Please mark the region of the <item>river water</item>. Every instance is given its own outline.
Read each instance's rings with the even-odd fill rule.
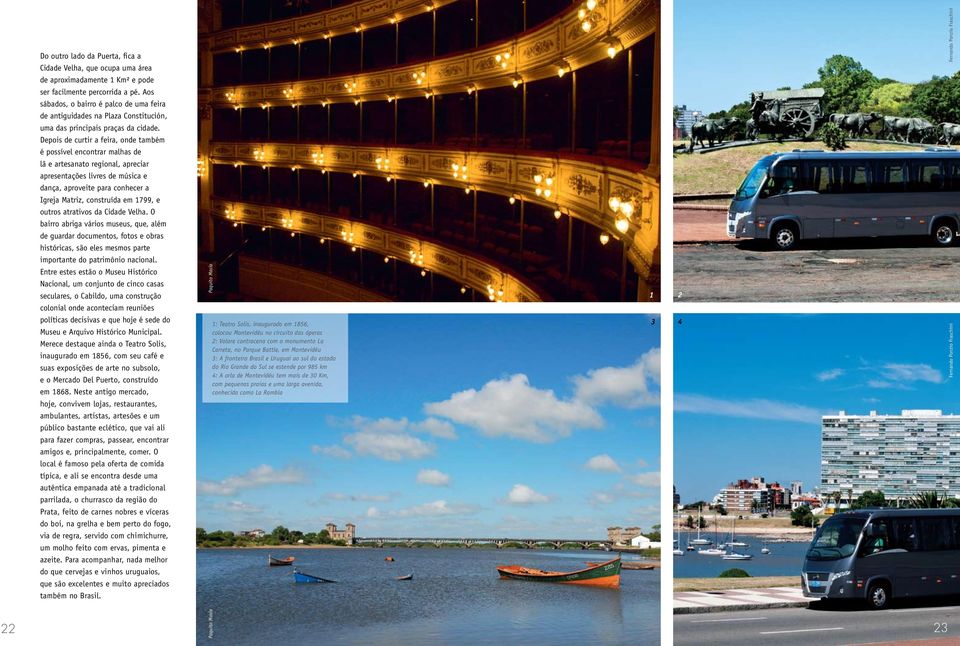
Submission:
[[[724,560],[719,556],[703,556],[694,551],[686,551],[686,538],[681,538],[682,556],[674,557],[674,577],[680,578],[715,577],[725,570],[732,568],[741,568],[753,576],[797,576],[799,581],[804,556],[810,545],[809,541],[764,544],[761,536],[738,535],[738,538],[749,544],[748,548],[729,548],[728,551],[750,554],[753,558],[747,561],[736,561]],[[765,546],[770,550],[770,554],[761,554],[761,549]]]
[[[197,644],[213,640],[227,644],[458,644],[550,644],[659,644],[660,571],[622,571],[620,590],[499,579],[496,565],[519,564],[549,570],[577,570],[587,562],[611,559],[609,552],[409,548],[274,550],[274,556],[296,556],[296,566],[304,572],[338,581],[334,584],[293,584],[293,567],[267,567],[267,551],[261,549],[197,550]],[[413,581],[396,581],[395,577],[413,573]],[[396,562],[384,562],[386,555],[394,556]]]

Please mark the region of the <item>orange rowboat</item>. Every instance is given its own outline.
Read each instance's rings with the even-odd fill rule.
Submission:
[[[570,572],[558,572],[546,571],[517,565],[499,566],[497,568],[501,578],[554,583],[560,583],[611,588],[618,588],[620,584],[621,559],[618,557],[609,561],[593,565],[581,570]]]

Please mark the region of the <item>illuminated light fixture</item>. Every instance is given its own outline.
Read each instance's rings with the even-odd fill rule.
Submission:
[[[202,159],[198,158],[197,161],[197,176],[200,177],[204,176],[205,170],[204,163]]]
[[[617,218],[615,222],[615,226],[620,233],[626,233],[629,227],[629,221],[625,218]]]
[[[270,43],[265,43],[262,48],[266,50],[270,48]]]
[[[592,23],[588,20],[584,20],[581,24],[581,27],[584,32],[589,32],[592,27]]]
[[[296,235],[296,233],[295,232],[291,232],[290,237],[295,237]]]
[[[433,11],[435,7],[434,6],[433,4],[427,4],[426,7],[426,11],[431,12],[429,11]]]
[[[235,48],[235,52],[237,53],[241,53],[242,51],[242,47],[239,47],[239,46]]]
[[[392,95],[388,95],[387,98],[388,103],[392,103],[396,97],[395,97]]]
[[[469,195],[471,191],[470,187],[465,187],[464,190],[465,194],[467,194]]]
[[[234,163],[233,166],[235,168],[237,168],[241,165],[238,163]]]
[[[326,238],[320,238],[320,244],[324,244],[326,242]]]
[[[388,175],[386,178],[386,182],[391,182],[393,178],[391,175]]]
[[[260,107],[265,110],[269,107],[269,103],[261,103],[261,105]]]
[[[543,196],[547,198],[551,197],[553,193],[552,187],[554,183],[554,179],[552,175],[545,176],[541,171],[535,171],[533,178],[535,185],[535,193],[538,197]]]
[[[468,95],[472,95],[475,90],[477,89],[475,84],[471,84],[467,86],[467,93]]]
[[[301,44],[300,43],[300,40],[295,38],[292,40],[292,44],[297,45]]]
[[[517,199],[513,196],[509,196],[508,200],[511,205],[515,204],[516,200]]]
[[[390,24],[396,24],[397,22],[397,18],[394,16],[389,19]]]
[[[240,109],[240,106],[235,106],[234,109],[235,111]]]
[[[425,98],[429,99],[432,95],[432,93],[430,90],[426,90],[428,91],[425,91]]]
[[[599,237],[599,239],[602,245],[605,245],[609,243],[610,237],[609,235],[605,233],[601,233]]]
[[[355,98],[354,101],[354,105],[357,106],[360,104],[360,100],[359,98]]]
[[[424,80],[426,79],[427,75],[426,71],[422,71],[418,72],[414,72],[412,76],[415,81],[418,85],[422,85]]]
[[[354,177],[352,178],[357,178],[359,174],[359,171],[353,171],[352,176]]]
[[[322,107],[326,107],[330,104],[329,100],[325,99],[324,98],[321,102]]]
[[[323,38],[326,40],[328,40],[331,36],[331,32],[328,31],[323,34]]]
[[[428,272],[424,269],[423,271],[422,269],[420,273],[421,277],[426,277],[427,273]]]
[[[611,36],[606,39],[607,46],[606,51],[607,56],[611,59],[615,58],[617,53],[622,50],[622,43],[617,37]]]
[[[429,180],[424,180],[423,183],[424,188],[428,188],[429,187],[431,183]]]
[[[384,257],[384,263],[389,263],[390,259],[389,257]]]
[[[238,223],[236,222],[234,222],[233,225],[234,228],[238,227]]]
[[[360,25],[355,25],[354,28],[355,33],[359,33],[360,32],[362,28]]]
[[[571,71],[570,65],[566,61],[562,60],[557,64],[558,70],[558,77],[561,78],[568,72]]]
[[[592,11],[596,8],[597,4],[597,0],[587,0],[586,4],[586,8],[590,11]]]
[[[622,202],[620,208],[620,212],[628,218],[632,217],[634,212],[634,208],[633,203],[628,201],[629,202]]]
[[[559,209],[555,209],[553,213],[553,216],[558,220],[562,217],[562,213]]]
[[[263,226],[262,228],[261,226],[261,232],[265,232],[267,228],[268,227]]]
[[[523,81],[522,77],[518,74],[513,77],[512,84],[514,88],[517,88]]]
[[[463,294],[465,294],[467,290],[467,288],[466,286],[462,286],[460,289],[460,293]]]
[[[262,169],[265,170],[267,169],[267,165],[265,163],[263,166],[262,164]]]
[[[356,246],[352,246],[351,248],[351,252],[355,252],[357,251],[357,247]]]

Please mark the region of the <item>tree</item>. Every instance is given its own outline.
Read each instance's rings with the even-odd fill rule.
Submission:
[[[270,535],[278,541],[283,542],[289,541],[290,537],[290,531],[284,526],[281,525],[274,528]]]
[[[196,530],[196,540],[197,544],[204,542],[206,539],[207,535],[206,531],[202,528],[197,527]]]
[[[685,527],[690,528],[690,529],[694,528],[694,519],[691,514],[686,517],[686,519],[684,522]]]
[[[908,502],[908,507],[918,509],[934,509],[943,508],[946,502],[946,498],[940,498],[938,491],[923,491],[915,493]]]
[[[723,505],[718,503],[714,508],[716,512],[722,516],[727,516],[728,512]]]
[[[796,526],[809,527],[814,526],[814,517],[808,505],[799,506],[791,512],[791,523]]]
[[[911,116],[907,114],[911,109],[911,98],[915,85],[906,83],[890,82],[878,86],[870,92],[866,100],[860,107],[862,112],[877,112],[884,115]]]
[[[879,83],[878,79],[860,63],[851,57],[837,54],[828,58],[822,67],[818,69],[819,81],[804,87],[821,87],[824,91],[823,107],[825,114],[838,112],[845,113],[856,112]]]
[[[852,509],[857,509],[875,507],[887,507],[887,502],[885,496],[882,491],[866,491],[850,504]]]
[[[935,124],[946,122],[955,123],[960,123],[960,72],[956,72],[952,77],[935,77],[930,81],[914,86],[910,99],[910,105],[917,115],[925,117]]]

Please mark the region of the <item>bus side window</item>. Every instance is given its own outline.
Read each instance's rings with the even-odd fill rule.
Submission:
[[[799,167],[796,162],[787,162],[778,164],[771,169],[769,176],[760,194],[760,198],[764,198],[789,193],[799,189],[798,185]]]
[[[911,552],[916,551],[918,547],[918,544],[914,518],[891,518],[890,523],[892,530],[890,549],[900,549]]]
[[[815,191],[819,193],[831,193],[836,191],[836,180],[833,165],[828,162],[822,162],[811,160],[807,160],[803,164],[802,190]]]
[[[923,518],[919,519],[920,533],[922,540],[922,549],[925,551],[938,551],[952,549],[951,524],[951,519],[947,517],[940,518]]]
[[[954,517],[951,519],[951,541],[952,549],[960,550],[960,517]]]
[[[947,185],[945,190],[952,191],[960,191],[960,161],[954,161],[948,163]]]
[[[851,162],[846,162],[841,164],[844,193],[867,193],[870,189],[869,165],[865,163]]]
[[[873,522],[873,531],[874,535],[870,537],[864,537],[863,545],[859,556],[863,557],[881,552],[890,548],[887,526],[883,520]]]
[[[912,179],[910,189],[911,192],[919,192],[940,191],[945,190],[945,175],[943,166],[939,163],[918,161],[913,163],[912,174]]]
[[[903,161],[880,161],[877,165],[876,192],[902,192],[906,191],[906,184],[909,177],[908,167]]]

